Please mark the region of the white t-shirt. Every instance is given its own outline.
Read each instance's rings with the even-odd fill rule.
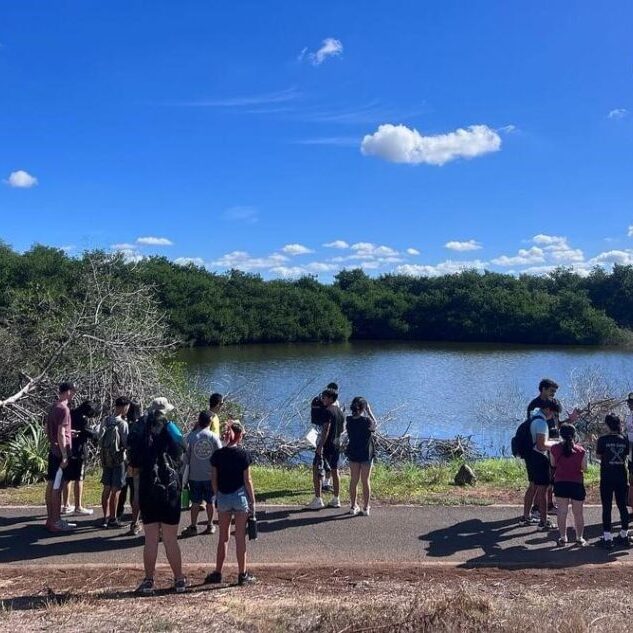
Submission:
[[[536,443],[537,439],[537,435],[541,434],[545,436],[545,442],[549,441],[549,428],[547,420],[540,416],[542,415],[538,410],[535,412],[538,417],[534,417],[530,425],[530,429],[533,445],[533,449],[538,452],[545,455],[547,454],[547,450],[542,451],[538,449]]]

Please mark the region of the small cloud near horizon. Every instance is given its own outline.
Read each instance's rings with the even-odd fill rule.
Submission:
[[[453,240],[449,241],[444,245],[447,249],[459,252],[464,252],[478,250],[482,248],[482,245],[474,239],[462,241]]]
[[[136,244],[148,246],[171,246],[174,244],[170,239],[162,237],[145,236],[137,238]]]
[[[295,256],[301,255],[310,254],[314,252],[313,250],[303,245],[296,243],[288,244],[282,247],[281,250],[284,254]]]

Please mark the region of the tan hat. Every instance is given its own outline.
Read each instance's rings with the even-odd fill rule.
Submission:
[[[149,411],[158,411],[165,414],[173,411],[175,407],[170,403],[167,398],[163,397],[158,397],[153,400],[149,406]]]

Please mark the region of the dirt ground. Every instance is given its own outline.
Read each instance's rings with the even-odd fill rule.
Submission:
[[[615,563],[607,566],[586,566],[567,569],[526,569],[502,570],[494,568],[465,569],[447,565],[426,565],[321,568],[308,565],[304,568],[277,566],[253,568],[259,582],[244,589],[231,584],[215,586],[201,584],[208,569],[187,567],[190,588],[185,595],[174,594],[169,588],[171,580],[167,569],[161,568],[156,578],[159,589],[154,597],[137,597],[132,590],[142,578],[142,570],[134,566],[113,569],[86,566],[55,569],[50,566],[0,568],[0,631],[127,632],[215,631],[344,633],[378,631],[474,631],[513,631],[538,626],[541,631],[577,632],[607,630],[611,632],[629,631],[633,602],[633,566]],[[230,583],[235,581],[235,570],[230,568],[225,576]]]

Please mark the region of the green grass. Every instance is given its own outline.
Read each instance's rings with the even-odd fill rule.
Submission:
[[[390,503],[454,505],[468,504],[517,503],[522,499],[522,493],[526,485],[525,469],[522,461],[513,459],[485,459],[471,464],[478,478],[476,486],[460,487],[453,485],[453,478],[459,467],[458,463],[428,466],[406,465],[395,467],[377,464],[372,476],[372,495],[375,502]],[[312,498],[311,467],[299,466],[290,468],[253,466],[253,477],[258,503],[287,504],[305,504]],[[0,505],[39,505],[43,503],[44,484],[0,488]],[[86,505],[98,505],[100,501],[101,487],[98,473],[89,473],[84,484],[84,501]],[[585,478],[590,500],[599,480],[599,468],[592,464]],[[341,496],[344,503],[348,498],[349,474],[342,471]]]

